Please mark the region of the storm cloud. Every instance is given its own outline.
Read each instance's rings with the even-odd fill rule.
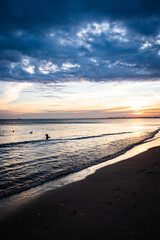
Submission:
[[[136,0],[132,1],[126,0],[93,0],[95,1],[87,0],[30,0],[26,1],[16,0],[0,0],[0,81],[7,81],[53,82],[78,81],[82,79],[90,81],[139,80],[158,80],[160,75],[160,2],[156,1]]]

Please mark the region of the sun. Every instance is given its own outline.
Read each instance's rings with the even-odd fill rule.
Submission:
[[[145,109],[147,105],[146,101],[140,101],[136,100],[129,103],[130,108],[134,113],[134,114],[138,115],[142,114],[143,109]]]
[[[140,110],[144,107],[144,103],[138,101],[134,101],[136,102],[133,102],[129,104],[133,111],[134,110]]]
[[[134,112],[133,114],[137,115],[141,115],[143,113],[141,112]]]

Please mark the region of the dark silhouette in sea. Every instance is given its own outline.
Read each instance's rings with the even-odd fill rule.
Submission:
[[[50,137],[48,134],[45,134],[46,138],[47,141]]]

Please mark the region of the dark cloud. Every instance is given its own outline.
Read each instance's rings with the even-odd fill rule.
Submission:
[[[55,25],[64,25],[70,23],[77,23],[81,19],[92,19],[96,17],[103,18],[108,18],[116,20],[124,19],[139,18],[146,18],[155,16],[159,17],[160,1],[142,0],[103,0],[40,0],[29,0],[25,1],[17,0],[1,0],[0,3],[1,3],[0,20],[5,23],[8,27],[16,27],[29,28],[41,25],[41,24],[45,27]]]
[[[58,82],[78,80],[83,78],[90,81],[97,81],[118,80],[155,79],[160,78],[160,1],[142,0],[127,1],[125,0],[114,1],[108,0],[67,0],[60,1],[56,0],[29,0],[25,1],[17,0],[1,0],[0,17],[0,81],[15,81]]]

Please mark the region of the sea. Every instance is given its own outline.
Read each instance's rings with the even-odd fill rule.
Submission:
[[[112,119],[30,119],[0,120],[0,198],[7,198],[8,196],[16,194],[43,184],[50,181],[56,180],[68,175],[82,170],[91,166],[99,164],[115,158],[125,153],[136,146],[155,139],[155,136],[160,132],[160,118],[120,118],[116,119],[110,118]],[[48,134],[50,138],[46,139],[46,134]]]

